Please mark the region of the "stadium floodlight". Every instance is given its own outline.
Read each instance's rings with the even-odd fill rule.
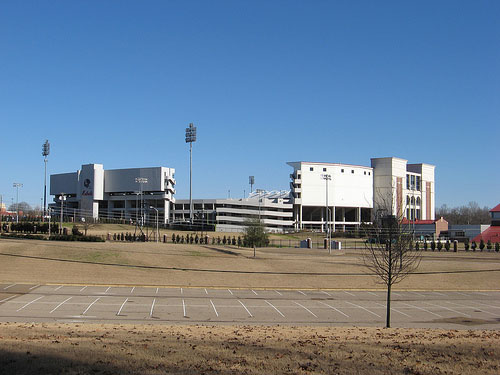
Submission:
[[[328,183],[331,179],[331,175],[329,174],[323,174],[322,173],[321,178],[325,180],[326,184],[326,204],[325,208],[326,218],[326,223],[327,243],[327,247],[330,255],[331,253],[330,234],[329,219],[329,215],[328,194]]]
[[[44,221],[46,213],[46,208],[47,188],[47,164],[48,160],[47,158],[50,152],[50,144],[48,140],[46,140],[42,146],[42,156],[44,156],[45,171],[44,172],[44,189],[43,206],[43,210],[42,221]]]
[[[19,219],[19,199],[18,201],[19,189],[21,187],[23,187],[23,185],[22,183],[14,182],[13,185],[14,188],[16,188],[16,223],[18,223]]]
[[[159,240],[159,213],[158,209],[152,206],[150,206],[150,210],[151,209],[155,210],[156,216],[156,241],[158,244]]]
[[[249,182],[251,189],[251,194],[253,191],[253,185],[255,184],[255,180],[254,176],[249,176]]]
[[[196,141],[196,136],[197,130],[195,126],[194,127],[192,122],[188,125],[190,126],[185,129],[185,142],[190,144],[190,223],[193,224],[193,213],[192,192],[192,143]]]
[[[63,234],[63,217],[64,201],[66,200],[66,196],[65,193],[61,192],[59,199],[61,202],[60,222],[60,234]]]

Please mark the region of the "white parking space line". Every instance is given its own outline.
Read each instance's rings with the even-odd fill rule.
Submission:
[[[269,305],[275,310],[283,317],[285,317],[285,315],[272,304],[266,300],[264,301]]]
[[[159,288],[157,286],[155,294],[158,294]]]
[[[407,306],[413,308],[429,313],[436,316],[440,318],[444,317],[443,316],[426,309],[421,307],[406,303],[400,302],[399,303]]]
[[[180,291],[180,293],[183,294],[183,288],[181,286]]]
[[[391,307],[391,311],[393,311],[403,315],[409,318],[411,318],[411,316],[395,308]],[[384,308],[385,309],[387,309],[387,305],[384,305],[380,303],[374,303]]]
[[[206,288],[204,288],[205,294],[208,295],[208,292]]]
[[[331,296],[331,294],[325,291],[320,291],[323,293],[329,296]]]
[[[256,295],[258,295],[258,293],[253,290],[251,291]]]
[[[302,291],[298,290],[297,292],[301,293],[302,295],[307,296],[307,294]]]
[[[318,318],[316,314],[315,314],[309,309],[301,304],[297,302],[293,301],[293,302],[307,311],[315,317]]]
[[[391,291],[392,295],[400,297],[398,296],[401,296],[401,294],[396,292],[392,292]]]
[[[379,296],[375,293],[367,291],[368,294],[378,297]]]
[[[411,293],[415,294],[422,297],[426,297],[426,295],[413,291]]]
[[[85,309],[81,315],[85,315],[88,311],[96,302],[100,300],[101,297],[97,297],[99,298],[95,298],[97,299],[95,300]]]
[[[278,292],[280,291],[274,290],[278,295],[282,296],[282,293]]]
[[[151,318],[153,314],[154,307],[156,302],[156,298],[154,298],[151,306],[149,317]]]
[[[455,293],[463,296],[469,297],[471,295],[468,294],[456,291]]]
[[[60,290],[63,286],[64,285],[62,285],[61,285],[57,287],[53,290],[56,291]]]
[[[232,291],[229,289],[228,290],[231,295],[234,295]]]
[[[371,314],[380,318],[381,318],[381,316],[377,314],[362,306],[352,303],[348,301],[343,301],[345,302],[356,307],[357,308],[363,309],[364,310]]]
[[[110,286],[105,290],[104,294],[106,294],[111,288],[111,286]]]
[[[474,303],[492,308],[500,309],[500,306],[496,306],[483,303],[482,303],[475,301],[474,302]]]
[[[342,291],[345,293],[351,296],[356,296],[354,294],[346,291]]]
[[[29,290],[32,290],[40,286],[42,284],[37,284],[37,285],[30,287]]]
[[[241,300],[238,300],[238,301],[243,307],[249,315],[250,317],[254,317],[253,316],[246,306],[245,306]]]
[[[474,310],[477,310],[493,316],[498,316],[498,314],[493,313],[486,311],[474,306],[470,306],[461,304],[454,303],[449,301],[443,301],[449,304]]]
[[[444,309],[450,311],[470,318],[471,316],[467,314],[461,312],[454,309],[448,308],[444,306],[438,305],[428,302],[423,302],[425,303],[432,306]]]
[[[328,304],[321,301],[318,302],[334,310],[348,318],[349,318],[349,316],[343,312],[336,308]]]
[[[130,293],[132,294],[134,292],[135,288],[135,287],[136,286],[132,287]]]
[[[434,291],[431,293],[436,294],[440,296],[447,296],[445,294]]]
[[[182,300],[183,312],[183,317],[186,317],[186,307],[184,299]]]
[[[88,286],[85,286],[81,288],[80,291],[81,292],[85,290]]]
[[[16,311],[18,312],[22,310],[26,307],[39,300],[45,296],[41,296],[32,301],[26,304],[17,310]]]
[[[474,293],[486,296],[491,296],[489,294],[480,292],[474,292]]]
[[[210,302],[217,317],[219,316],[219,315],[214,304],[212,300],[210,300]]]
[[[18,284],[12,284],[8,286],[3,288],[5,290],[6,290],[17,285]]]
[[[0,303],[7,301],[16,297],[20,295],[17,294],[12,296],[11,296],[2,300],[0,300]]]
[[[70,297],[68,298],[62,302],[58,304],[55,308],[50,311],[50,315],[51,314],[55,311],[61,306],[65,303],[73,298],[74,297]]]
[[[123,302],[116,315],[118,316],[120,315],[122,310],[127,302],[129,298],[126,298],[124,302]]]

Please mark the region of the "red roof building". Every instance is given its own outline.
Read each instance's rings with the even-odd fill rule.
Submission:
[[[495,243],[500,242],[500,204],[495,207],[489,211],[491,214],[491,226],[482,233],[474,238],[473,241],[477,243],[481,241],[481,239],[486,243],[491,240],[491,243]]]

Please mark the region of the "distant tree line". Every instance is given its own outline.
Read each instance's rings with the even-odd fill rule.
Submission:
[[[491,220],[491,217],[489,212],[490,208],[486,207],[479,207],[478,203],[473,201],[466,205],[458,207],[451,208],[444,204],[436,210],[436,218],[443,217],[451,225],[484,224],[490,224]]]

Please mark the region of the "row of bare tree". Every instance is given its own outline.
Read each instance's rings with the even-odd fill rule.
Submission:
[[[488,207],[479,207],[478,203],[473,201],[467,205],[451,208],[444,204],[436,210],[436,218],[442,217],[447,220],[450,225],[459,225],[482,224],[490,224],[490,216]]]

